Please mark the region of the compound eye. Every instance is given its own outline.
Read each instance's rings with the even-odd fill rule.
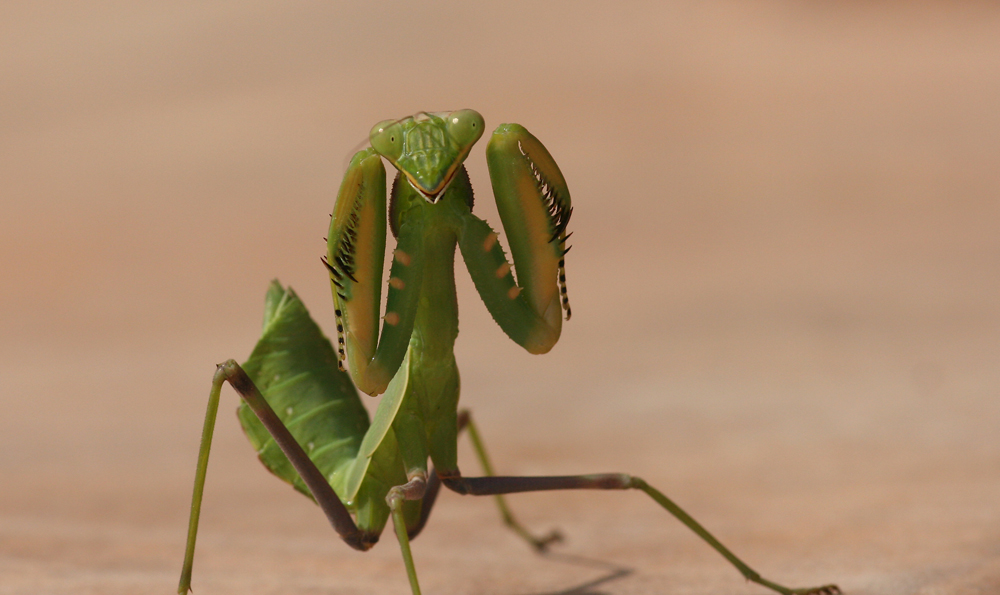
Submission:
[[[403,130],[396,120],[386,120],[375,125],[370,132],[370,141],[371,145],[377,152],[394,163],[402,154],[403,150]]]
[[[482,135],[485,127],[483,117],[476,111],[467,109],[453,112],[447,116],[447,122],[449,134],[454,138],[456,142],[464,147],[472,146]]]

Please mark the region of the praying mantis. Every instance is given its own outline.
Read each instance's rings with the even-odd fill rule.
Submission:
[[[539,552],[561,537],[555,532],[538,538],[516,521],[502,495],[520,492],[575,489],[640,490],[724,556],[746,579],[784,594],[839,594],[837,585],[791,589],[761,577],[665,495],[636,476],[619,473],[542,477],[496,477],[470,413],[458,410],[459,378],[453,348],[459,330],[454,271],[456,247],[462,255],[480,297],[505,334],[532,354],[547,353],[559,339],[563,320],[571,317],[565,279],[567,228],[573,209],[565,179],[547,149],[520,124],[500,124],[485,149],[493,191],[514,264],[508,262],[495,230],[473,213],[473,191],[463,162],[486,129],[483,117],[473,109],[419,114],[376,124],[369,133],[370,146],[353,156],[340,187],[330,225],[324,264],[330,277],[337,324],[336,347],[324,336],[295,293],[274,281],[266,293],[263,335],[242,367],[232,359],[218,366],[212,382],[198,459],[185,556],[178,593],[190,591],[195,543],[209,455],[222,386],[226,381],[240,394],[239,421],[266,468],[317,503],[339,536],[351,547],[363,551],[373,547],[391,517],[413,595],[421,595],[410,544],[425,525],[441,486],[466,495],[494,495],[504,522]],[[467,430],[485,476],[463,477],[457,463],[457,440]],[[385,314],[380,317],[387,222],[396,243],[389,272]],[[382,396],[371,422],[354,386],[365,394]],[[387,203],[385,159],[398,170]]]

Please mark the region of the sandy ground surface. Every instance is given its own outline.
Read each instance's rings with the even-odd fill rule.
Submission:
[[[142,2],[3,4],[0,8],[0,404],[0,595],[173,593],[179,572],[198,439],[213,364],[229,357],[246,358],[258,332],[264,288],[274,276],[294,286],[328,331],[334,318],[320,258],[327,219],[346,159],[376,121],[424,110],[478,108],[491,126],[520,121],[548,145],[569,181],[575,208],[568,276],[574,316],[552,354],[530,357],[502,335],[460,272],[462,402],[475,412],[501,473],[556,474],[617,470],[638,473],[673,497],[767,577],[799,586],[835,581],[850,595],[1000,593],[1000,10],[978,3],[655,3],[600,7],[579,3],[409,4]],[[764,593],[639,493],[519,495],[511,504],[532,528],[561,527],[568,539],[551,558],[536,556],[499,524],[492,502],[445,494],[414,550],[426,594],[579,595]],[[355,554],[334,537],[317,508],[263,471],[234,420],[235,393],[227,389],[213,453],[194,578],[196,593],[407,593],[406,577],[391,533],[369,554]],[[496,223],[481,146],[469,161],[480,214]],[[460,452],[468,474],[477,470],[467,445]]]

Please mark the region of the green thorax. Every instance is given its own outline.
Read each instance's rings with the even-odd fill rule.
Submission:
[[[458,331],[458,307],[455,286],[455,255],[460,227],[469,214],[474,199],[465,166],[460,166],[450,185],[434,203],[429,202],[399,174],[394,182],[390,203],[390,227],[401,243],[421,245],[420,252],[412,256],[421,262],[422,275],[414,323],[408,346],[408,355],[403,365],[407,367],[408,388],[393,425],[398,439],[409,446],[401,454],[407,472],[419,469],[426,471],[428,456],[437,468],[450,471],[457,468],[456,436],[457,426],[456,412],[459,395],[458,373],[453,350]],[[410,235],[419,235],[421,242],[403,242]]]
[[[435,203],[430,203],[399,174],[394,181],[389,206],[389,223],[394,236],[398,238],[401,234],[418,233],[423,237],[421,254],[413,255],[422,261],[423,278],[413,333],[410,344],[415,356],[424,363],[452,361],[453,346],[458,332],[458,310],[454,272],[457,235],[462,216],[470,212],[473,202],[472,188],[465,167],[460,165],[449,187],[440,195]]]

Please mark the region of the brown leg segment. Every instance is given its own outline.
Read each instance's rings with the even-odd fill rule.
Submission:
[[[346,508],[325,478],[281,421],[248,376],[233,359],[219,366],[217,376],[221,373],[239,394],[257,416],[307,485],[316,501],[327,517],[330,523],[343,540],[354,549],[365,551],[375,544],[377,538],[360,531]]]

